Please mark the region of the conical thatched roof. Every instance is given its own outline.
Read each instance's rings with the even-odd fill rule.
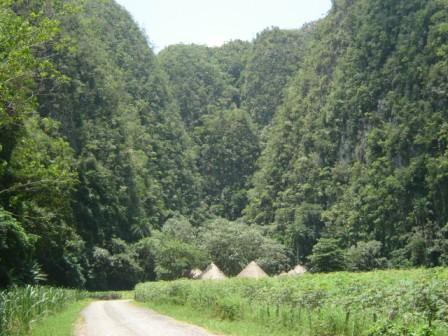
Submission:
[[[203,273],[200,269],[196,268],[190,271],[189,276],[192,279],[198,279],[201,275]]]
[[[237,277],[242,278],[256,278],[256,279],[260,278],[269,277],[268,276],[255,261],[253,261],[247,265],[237,276]]]
[[[227,279],[227,278],[223,272],[213,263],[211,263],[204,271],[199,277],[199,279],[204,280],[220,280]]]
[[[302,265],[298,264],[300,265],[295,266],[293,269],[288,272],[288,275],[297,276],[302,275],[307,272],[306,268]]]

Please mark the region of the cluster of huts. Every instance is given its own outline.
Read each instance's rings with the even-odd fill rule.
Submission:
[[[221,280],[229,278],[212,262],[203,272],[199,269],[194,269],[190,272],[190,276],[192,279],[203,280]],[[255,261],[251,261],[237,276],[239,278],[253,278],[258,279],[268,277],[268,275]],[[307,272],[304,266],[299,264],[288,272],[283,272],[278,276],[298,276],[302,275]]]

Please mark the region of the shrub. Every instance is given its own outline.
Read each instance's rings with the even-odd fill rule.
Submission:
[[[346,256],[347,266],[349,270],[356,271],[366,271],[383,268],[387,266],[387,260],[381,257],[381,250],[382,246],[381,242],[375,241],[370,241],[368,242],[358,242],[356,246],[352,246],[351,248],[346,251]]]

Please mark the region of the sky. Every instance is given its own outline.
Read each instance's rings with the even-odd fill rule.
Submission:
[[[131,13],[135,20],[146,32],[153,47],[158,51],[171,44],[184,43],[188,44],[192,43],[218,46],[228,41],[237,39],[252,40],[257,33],[268,27],[275,26],[285,29],[300,28],[303,24],[323,17],[331,7],[331,0],[116,0]]]

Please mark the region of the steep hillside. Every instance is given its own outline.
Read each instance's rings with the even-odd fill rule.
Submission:
[[[273,224],[273,230],[295,251],[297,260],[305,260],[320,237],[334,238],[333,247],[364,253],[362,242],[372,241],[378,248],[371,252],[375,258],[385,257],[393,266],[446,264],[448,253],[448,236],[446,199],[447,112],[447,27],[448,3],[444,1],[375,1],[341,1],[336,1],[329,15],[315,26],[310,46],[305,55],[303,65],[289,87],[285,102],[277,115],[265,150],[259,162],[260,169],[254,179],[255,187],[250,193],[250,203],[245,212],[247,221],[263,225]]]
[[[300,30],[283,30],[272,28],[262,31],[252,42],[232,41],[215,48],[197,45],[176,45],[168,47],[161,51],[158,58],[169,79],[169,84],[189,133],[195,143],[198,156],[197,164],[203,181],[203,195],[202,200],[210,215],[215,215],[234,220],[240,217],[243,209],[247,204],[247,194],[262,144],[262,136],[264,128],[269,125],[272,118],[283,99],[283,92],[287,83],[300,66],[307,39],[314,25],[310,25]]]
[[[284,88],[295,73],[301,66],[302,58],[307,49],[306,45],[314,24],[311,24],[300,29],[292,30],[282,30],[278,28],[265,29],[263,32],[259,33],[252,43],[247,58],[246,68],[243,74],[244,80],[244,84],[242,88],[243,104],[244,108],[248,111],[255,122],[262,127],[269,125],[278,108],[282,104],[284,97]]]
[[[36,39],[42,39],[38,50],[25,50],[31,79],[34,69],[41,78],[23,89],[23,96],[12,97],[3,90],[5,102],[18,98],[25,102],[31,90],[35,90],[37,99],[31,100],[32,105],[23,107],[23,131],[10,129],[18,135],[3,134],[2,146],[21,137],[3,152],[6,170],[2,182],[3,205],[21,222],[27,232],[37,238],[26,243],[32,245],[29,258],[37,261],[52,282],[80,286],[86,281],[88,265],[94,263],[94,247],[113,249],[113,239],[119,238],[130,243],[148,235],[152,229],[160,228],[167,218],[176,213],[188,215],[197,207],[200,191],[189,137],[186,133],[176,105],[169,94],[166,79],[145,37],[128,13],[113,1],[93,0],[83,4],[54,2],[45,6],[38,2],[16,3],[15,13],[5,9],[18,26],[27,24],[36,31]],[[39,107],[32,120],[25,112]],[[36,185],[31,191],[21,187],[20,183]],[[50,67],[53,75],[42,75],[45,66]],[[11,50],[9,57],[15,62],[20,60]],[[31,40],[21,43],[26,46],[39,42]],[[43,215],[48,223],[46,228],[41,227]],[[53,187],[51,183],[53,178],[61,181]],[[22,196],[16,192],[21,188],[25,189]],[[37,60],[32,59],[30,51],[34,51]],[[41,15],[33,19],[32,12]],[[31,132],[28,140],[25,132]],[[9,225],[15,225],[12,217]],[[9,123],[1,126],[9,128]]]
[[[194,163],[189,150],[189,142],[176,108],[168,92],[167,83],[145,38],[128,13],[112,1],[88,1],[80,13],[62,22],[62,26],[72,45],[71,49],[58,54],[54,61],[58,69],[69,79],[56,88],[47,82],[50,96],[44,96],[40,102],[40,113],[61,121],[62,131],[76,152],[80,181],[74,202],[75,218],[86,239],[96,242],[104,242],[115,236],[128,240],[138,238],[149,232],[150,228],[160,226],[173,210],[187,214],[197,200]]]

